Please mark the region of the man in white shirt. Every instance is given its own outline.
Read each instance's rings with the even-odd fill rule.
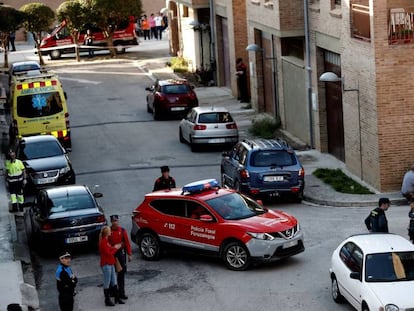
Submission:
[[[161,41],[162,37],[163,25],[162,26],[163,21],[162,16],[161,18],[160,13],[157,13],[157,16],[153,19],[155,20],[156,32],[157,30],[158,39],[160,39]]]

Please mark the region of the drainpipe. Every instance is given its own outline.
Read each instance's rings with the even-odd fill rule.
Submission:
[[[210,68],[212,71],[214,83],[214,85],[217,85],[216,72],[216,68],[215,47],[215,37],[216,33],[215,20],[215,13],[214,0],[209,0],[210,12],[210,25],[211,41],[210,50],[211,48]]]
[[[307,103],[309,114],[309,130],[310,146],[313,150],[314,146],[313,120],[312,113],[312,72],[311,63],[310,46],[309,27],[308,4],[308,0],[303,0],[304,8],[304,15],[305,37],[306,61],[306,65],[305,63],[307,74],[306,85],[307,99]]]

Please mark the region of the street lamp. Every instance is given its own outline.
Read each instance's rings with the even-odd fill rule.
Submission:
[[[348,92],[352,91],[357,93],[358,116],[359,134],[359,142],[360,164],[360,168],[361,180],[364,180],[363,168],[362,153],[362,141],[361,120],[360,98],[359,91],[359,82],[356,88],[346,89],[345,86],[345,76],[339,77],[333,72],[325,72],[319,77],[319,81],[324,82],[341,82],[341,88],[342,92]]]
[[[258,53],[257,52],[263,53],[263,59],[268,60],[272,60],[273,62],[273,76],[274,94],[274,98],[275,112],[277,118],[279,115],[279,105],[278,88],[277,67],[277,58],[275,57],[266,57],[265,54],[265,49],[256,44],[250,44],[246,47],[246,51]],[[263,64],[262,66],[262,73],[263,71]]]

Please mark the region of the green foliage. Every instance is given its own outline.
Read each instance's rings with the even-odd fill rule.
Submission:
[[[55,14],[53,10],[45,4],[41,3],[29,3],[22,6],[19,10],[26,14],[26,18],[23,24],[27,32],[28,31],[39,35],[42,31],[47,31],[53,22],[55,18]]]
[[[319,168],[313,172],[313,175],[317,177],[323,181],[327,184],[331,186],[337,191],[342,193],[357,194],[373,194],[370,190],[363,186],[358,183],[344,173],[339,169],[325,169]]]
[[[188,70],[188,61],[183,57],[173,57],[169,63],[169,65],[173,70],[175,72],[187,72]]]
[[[23,22],[25,18],[25,17],[24,13],[18,10],[17,10],[10,6],[4,5],[0,5],[0,33],[7,33],[18,30],[19,29]]]
[[[274,134],[277,129],[281,127],[281,123],[279,118],[275,119],[270,117],[263,117],[265,118],[255,119],[252,121],[252,125],[249,129],[249,131],[252,135],[267,139],[274,138]]]

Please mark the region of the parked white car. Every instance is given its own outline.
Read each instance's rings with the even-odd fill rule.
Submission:
[[[195,151],[196,147],[202,145],[222,145],[233,146],[239,140],[238,128],[229,111],[223,107],[196,107],[191,109],[185,118],[180,121],[179,128],[179,137],[181,144],[186,142],[190,144],[192,151]]]
[[[346,299],[355,309],[365,311],[405,311],[414,310],[414,300],[412,296],[414,292],[414,245],[406,239],[395,234],[377,233],[366,233],[352,236],[343,241],[333,253],[331,260],[330,274],[332,287],[332,296],[335,302],[340,303]]]

